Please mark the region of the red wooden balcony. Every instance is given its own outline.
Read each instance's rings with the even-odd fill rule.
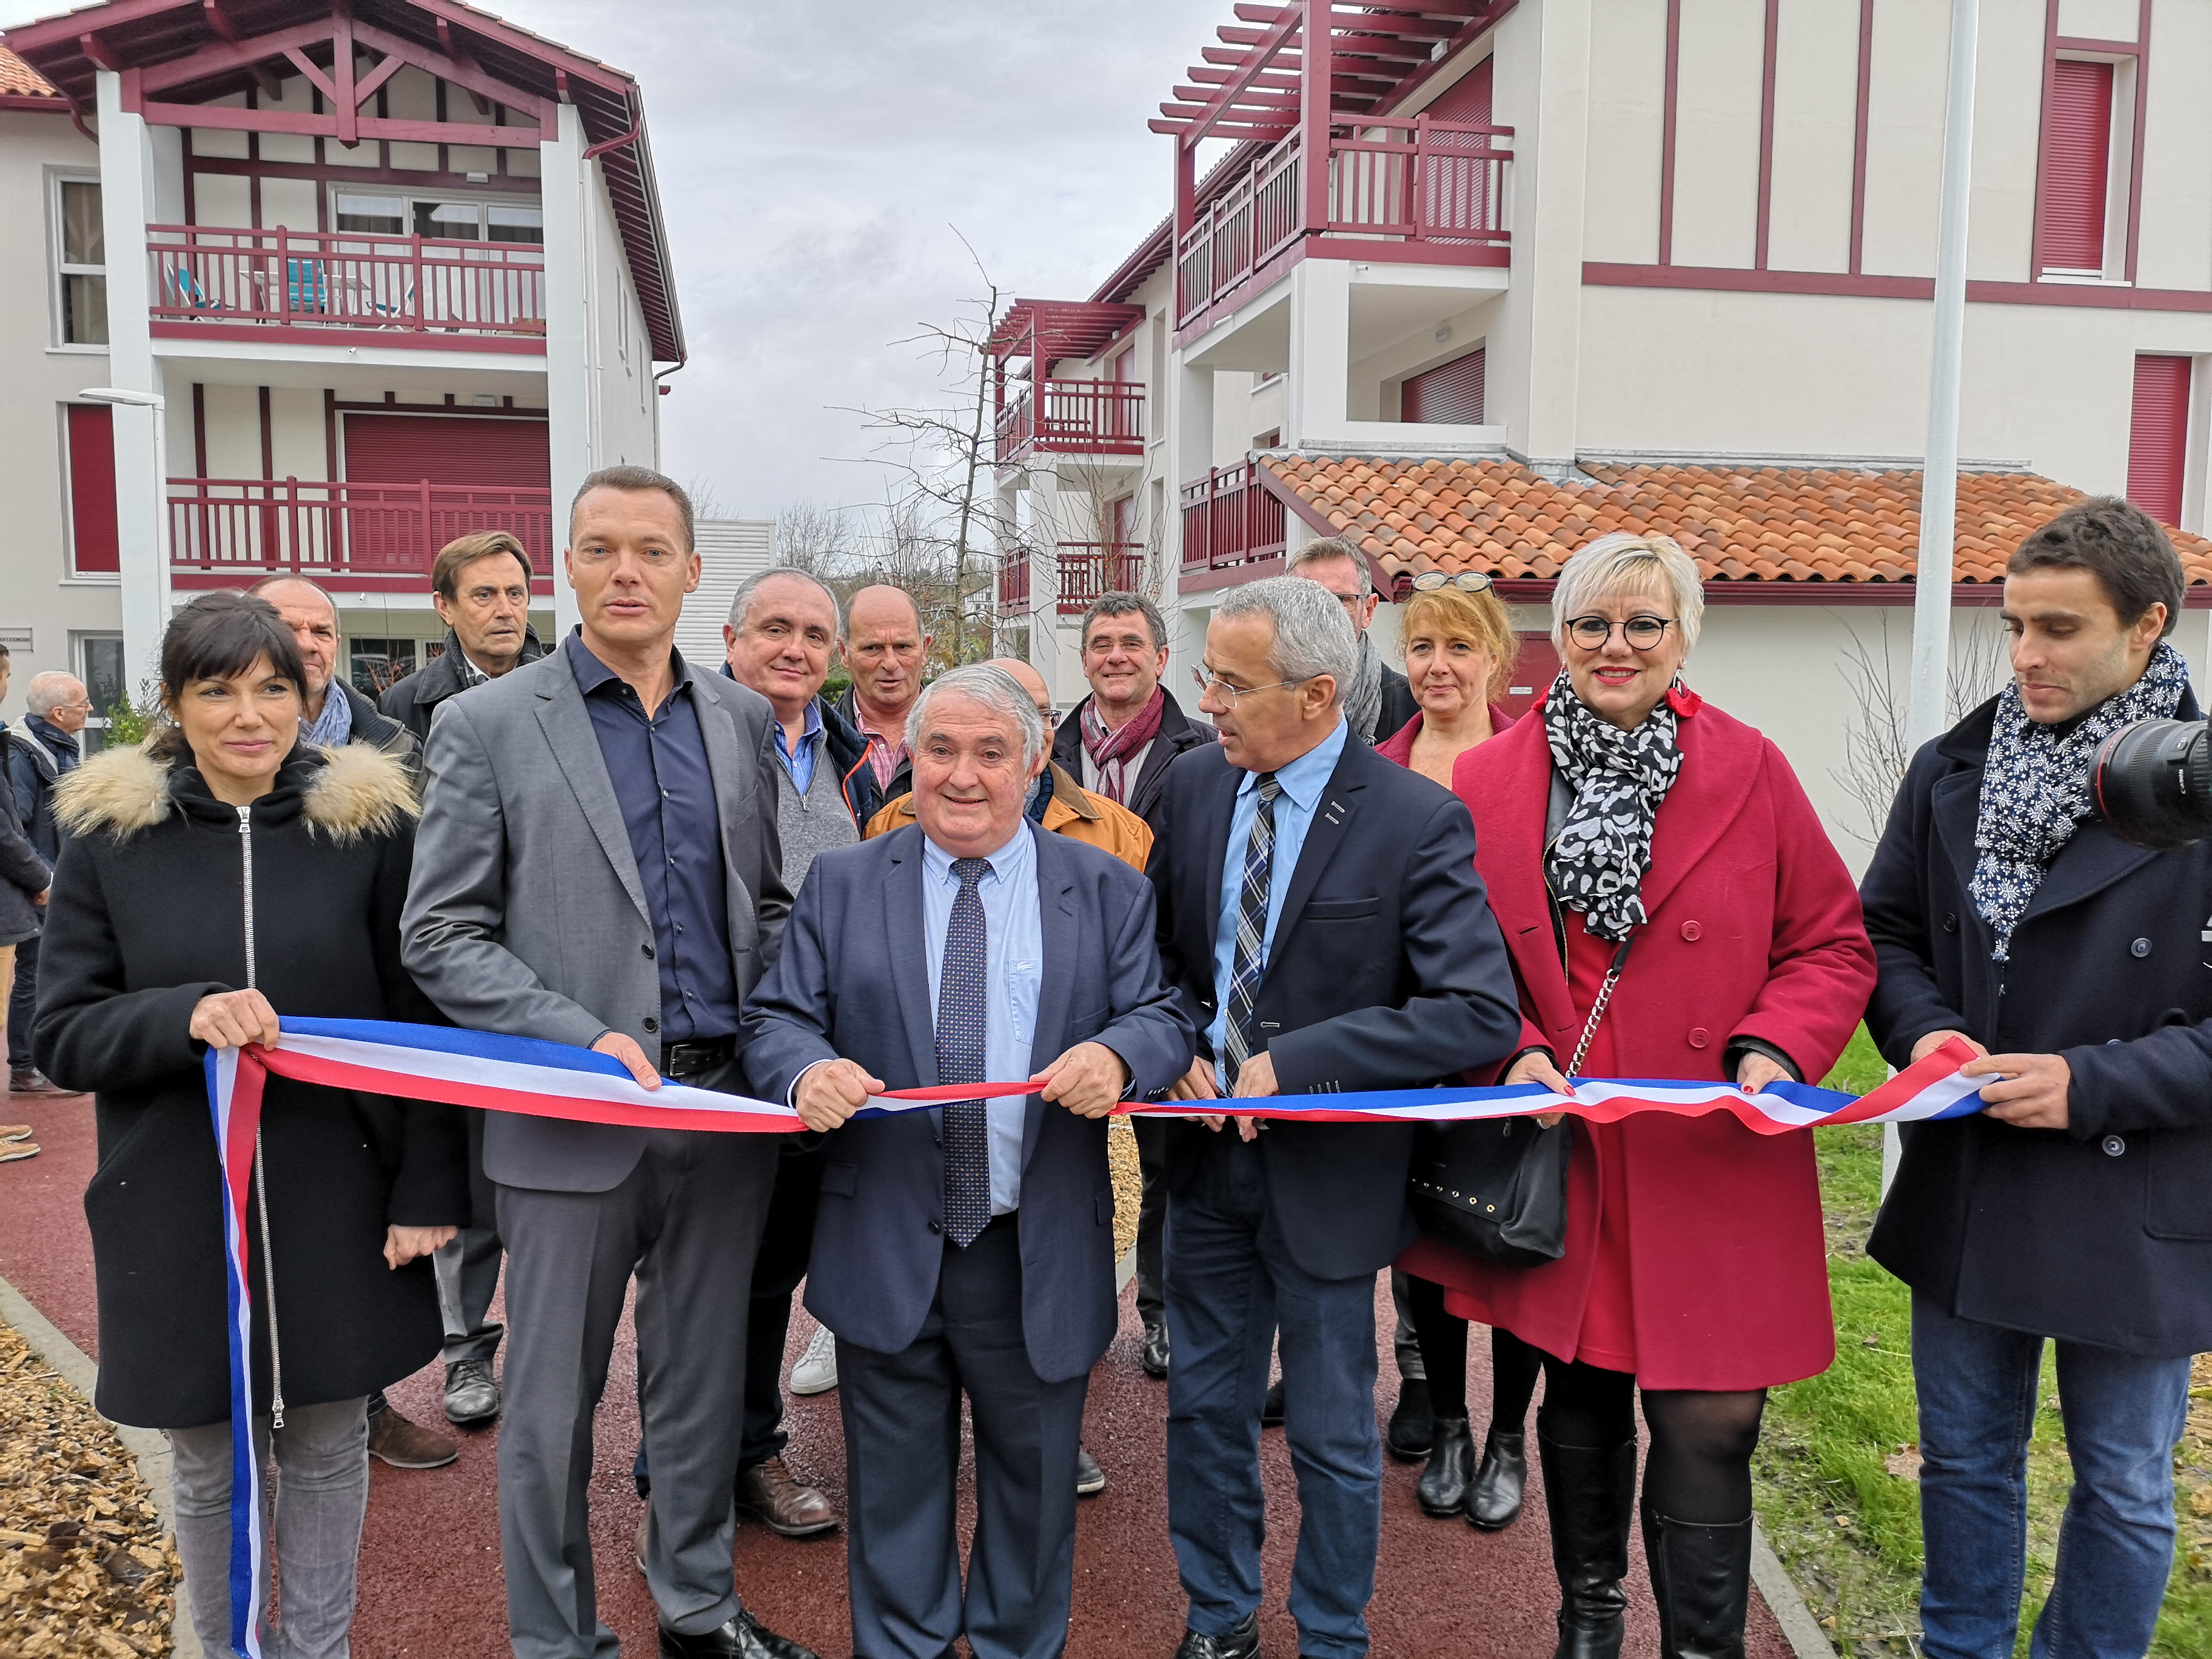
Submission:
[[[1260,483],[1258,463],[1249,461],[1230,468],[1216,469],[1183,489],[1182,495],[1182,568],[1186,571],[1219,569],[1280,557],[1285,553],[1286,532],[1285,504]]]
[[[1143,417],[1144,386],[1132,380],[1047,379],[1040,388],[1021,386],[1012,400],[999,410],[996,420],[996,460],[1003,465],[1031,453],[1141,455],[1144,447]]]
[[[413,236],[155,225],[148,227],[151,316],[156,334],[198,333],[202,327],[369,331],[416,337],[489,337],[469,342],[474,347],[543,352],[545,322],[544,252],[538,245],[438,240]]]
[[[173,583],[180,587],[240,586],[280,571],[298,572],[350,589],[427,593],[429,568],[440,548],[461,535],[495,530],[509,530],[525,544],[534,570],[533,592],[550,595],[555,530],[550,492],[544,489],[495,489],[437,484],[184,477],[169,479]]]
[[[1373,254],[1373,244],[1413,246],[1420,260],[1438,264],[1504,265],[1510,261],[1510,234],[1504,222],[1504,198],[1513,128],[1431,120],[1424,115],[1409,118],[1364,117],[1330,127],[1326,216],[1316,223],[1306,217],[1299,134],[1293,132],[1259,155],[1243,175],[1200,208],[1177,241],[1178,323],[1188,322],[1224,298],[1302,240],[1318,237],[1356,245],[1326,250],[1346,258]]]
[[[1030,593],[1030,549],[1017,548],[1003,554],[998,574],[997,599],[999,609],[1004,614],[1023,613],[1028,611]]]
[[[1059,555],[1058,614],[1080,616],[1095,600],[1108,591],[1136,592],[1142,579],[1146,549],[1140,542],[1061,543]]]

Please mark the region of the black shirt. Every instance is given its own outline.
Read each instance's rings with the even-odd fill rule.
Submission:
[[[579,629],[563,642],[576,683],[585,700],[623,819],[654,933],[661,993],[660,1040],[665,1043],[735,1035],[740,1000],[729,940],[726,877],[717,804],[703,735],[693,701],[693,672],[672,646],[672,689],[649,720],[635,691],[585,646]]]

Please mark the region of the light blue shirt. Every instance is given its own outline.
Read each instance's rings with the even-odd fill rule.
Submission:
[[[787,733],[780,720],[772,722],[776,753],[790,776],[799,796],[803,799],[810,789],[811,778],[823,740],[824,726],[817,699],[808,700],[801,738],[796,754],[787,747]]]
[[[1008,843],[991,854],[977,888],[986,927],[987,985],[986,1076],[990,1080],[1010,1080],[1031,1076],[1031,1056],[1042,967],[1042,917],[1033,831],[1025,821]],[[1019,1205],[1027,1097],[1006,1097],[985,1102],[988,1115],[991,1214],[1006,1214]],[[952,868],[954,856],[924,837],[922,876],[925,934],[933,1022],[936,1018],[946,936],[960,883]]]
[[[1335,729],[1319,744],[1273,774],[1280,789],[1273,807],[1273,838],[1261,961],[1271,959],[1277,927],[1302,849],[1322,793],[1344,750],[1349,729],[1340,717]],[[1224,1040],[1234,971],[1235,946],[1248,843],[1258,809],[1258,773],[1247,773],[1239,785],[1225,852],[1215,951],[1216,1012],[1205,1034],[1217,1063],[1224,1056]]]

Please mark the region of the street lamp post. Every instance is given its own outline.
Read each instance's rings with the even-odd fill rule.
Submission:
[[[149,561],[146,550],[119,547],[124,651],[124,696],[135,701],[139,677],[155,672],[171,608],[171,555],[166,436],[166,398],[160,393],[115,387],[82,389],[77,396],[88,402],[144,410],[151,425],[153,477],[153,538]]]

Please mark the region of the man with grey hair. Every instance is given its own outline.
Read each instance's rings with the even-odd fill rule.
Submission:
[[[951,670],[920,694],[907,719],[917,822],[819,858],[798,896],[780,957],[748,1004],[746,1065],[756,1091],[791,1099],[807,1128],[830,1138],[806,1305],[838,1335],[848,1498],[848,1571],[854,1651],[872,1656],[949,1654],[963,1635],[975,1659],[1049,1659],[1065,1650],[1072,1592],[1079,1435],[1089,1373],[1115,1330],[1106,1120],[1120,1099],[1166,1090],[1190,1064],[1192,1028],[1161,981],[1150,891],[1142,875],[1106,853],[1029,823],[1023,810],[1030,783],[1046,764],[1046,726],[1024,689],[1003,669],[981,665]],[[1028,1079],[1037,1092],[854,1119],[872,1097],[895,1088]],[[965,1588],[960,1573],[958,1492],[963,1395],[974,1422],[975,1522]]]
[[[295,637],[307,676],[300,738],[328,748],[341,748],[351,742],[368,742],[399,758],[418,782],[422,763],[421,748],[402,721],[380,713],[374,702],[348,683],[340,665],[342,642],[337,608],[328,592],[311,579],[289,572],[263,578],[246,591],[270,602]]]
[[[47,670],[33,677],[26,689],[27,719],[21,726],[6,729],[6,777],[24,835],[50,867],[59,857],[61,833],[52,810],[55,788],[81,762],[80,735],[93,708],[84,683],[65,672]],[[34,933],[17,945],[14,983],[8,1002],[7,1022],[10,1090],[20,1094],[52,1089],[33,1062],[29,1043],[36,1000],[40,936]]]
[[[1383,744],[1413,719],[1419,708],[1405,675],[1384,663],[1368,631],[1379,600],[1372,584],[1365,555],[1350,537],[1334,537],[1311,541],[1291,557],[1287,574],[1318,583],[1337,599],[1358,641],[1358,662],[1342,694],[1346,719],[1354,732],[1369,744]]]
[[[1164,971],[1200,1034],[1198,1057],[1171,1093],[1219,1114],[1242,1097],[1419,1087],[1509,1056],[1522,1032],[1512,970],[1474,864],[1475,840],[1468,809],[1446,790],[1352,738],[1341,699],[1360,657],[1349,618],[1321,584],[1282,576],[1227,590],[1208,626],[1200,705],[1222,737],[1172,768],[1159,811],[1162,851],[1151,864]],[[1169,1522],[1190,1612],[1178,1659],[1250,1659],[1256,1655],[1264,1509],[1257,1448],[1273,1335],[1278,1327],[1302,1520],[1289,1600],[1302,1655],[1364,1655],[1381,1519],[1381,1453],[1375,1418],[1374,1279],[1416,1235],[1404,1195],[1414,1140],[1413,1126],[1276,1122],[1262,1135],[1251,1117],[1173,1123],[1168,1152]]]

